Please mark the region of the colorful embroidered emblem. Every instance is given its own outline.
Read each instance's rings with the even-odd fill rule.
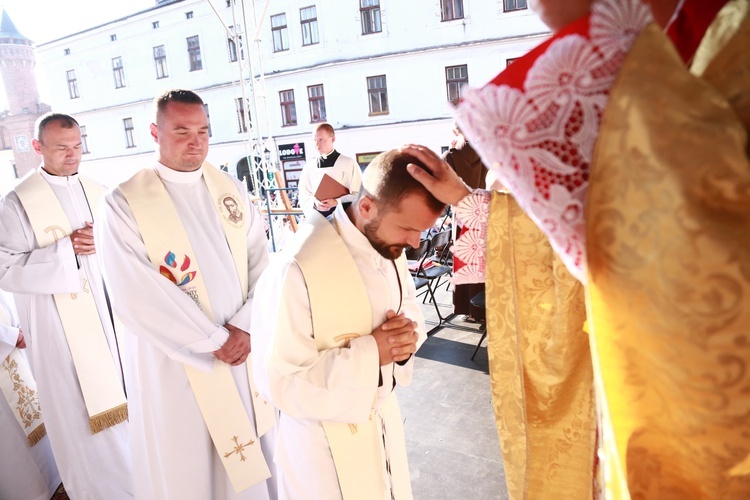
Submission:
[[[177,269],[176,255],[170,251],[165,255],[164,261],[167,266],[161,265],[159,269],[161,275],[168,279],[177,286],[188,285],[195,277],[198,271],[194,271],[185,273],[190,266],[191,262],[190,258],[186,255],[185,255],[179,271],[184,273],[179,281],[171,269]]]

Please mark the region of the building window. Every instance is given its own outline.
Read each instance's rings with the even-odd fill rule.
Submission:
[[[239,42],[239,58],[244,60],[244,46],[241,33],[235,33],[235,29],[234,26],[230,26],[229,29],[232,36],[228,37],[228,42],[229,58],[230,62],[236,62],[238,59],[238,54],[237,45]]]
[[[234,0],[226,0],[226,7],[231,7],[234,2]]]
[[[79,126],[80,131],[81,135],[81,146],[82,154],[86,154],[90,153],[87,142],[87,135],[86,126]]]
[[[463,0],[441,0],[442,21],[448,21],[457,19],[461,19],[464,17],[463,6]]]
[[[288,32],[286,18],[286,13],[271,16],[273,47],[274,52],[284,51],[289,49]]]
[[[193,11],[189,11],[185,13],[186,17],[186,19],[192,19],[193,17]]]
[[[317,18],[315,6],[312,6],[300,9],[300,15],[302,34],[303,45],[310,45],[319,43]]]
[[[507,12],[519,10],[523,10],[527,8],[527,0],[503,0],[504,4],[504,12]]]
[[[155,29],[159,28],[159,21],[156,21],[152,22],[152,28]]]
[[[297,125],[296,108],[294,98],[294,90],[287,90],[279,92],[282,117],[282,126],[290,126]]]
[[[212,132],[210,118],[209,109],[208,104],[204,103],[203,105],[207,117],[208,129],[208,136],[212,138]]]
[[[168,77],[168,73],[166,55],[165,47],[162,45],[153,48],[153,54],[155,63],[157,80],[158,79],[164,78]]]
[[[363,35],[382,32],[381,21],[381,14],[379,0],[360,0],[360,8],[362,32]]]
[[[323,85],[316,85],[312,86],[308,86],[308,96],[311,120],[311,122],[321,122],[326,121],[326,113],[324,93]]]
[[[69,48],[65,48],[64,51],[64,55],[70,55],[70,50]]]
[[[188,52],[190,64],[190,71],[202,70],[202,63],[200,47],[199,38],[198,34],[197,36],[188,37],[187,40]]]
[[[112,64],[114,80],[116,89],[125,87],[124,74],[124,70],[121,56],[112,59]]]
[[[462,65],[458,66],[450,66],[445,68],[447,93],[448,99],[449,102],[456,103],[461,97],[462,87],[468,83],[468,74],[467,65]]]
[[[112,34],[111,36],[110,34],[110,39],[111,41],[115,41],[117,40],[117,36],[116,34]]]
[[[79,98],[79,93],[75,71],[76,70],[67,70],[66,73],[69,92],[70,99]]]
[[[126,147],[131,148],[135,147],[134,138],[134,130],[132,118],[124,118],[123,121],[124,128],[126,140]]]
[[[235,101],[236,107],[236,111],[238,123],[238,133],[247,132],[247,120],[244,102],[243,98],[236,98]]]
[[[380,76],[368,77],[367,81],[370,115],[381,114],[386,114],[389,112],[388,103],[386,77],[385,75],[378,75]]]

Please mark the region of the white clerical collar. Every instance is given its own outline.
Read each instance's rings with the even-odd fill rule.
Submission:
[[[326,159],[332,154],[336,151],[334,147],[329,153],[325,154],[320,154],[320,157],[325,160]]]
[[[353,224],[345,210],[343,204],[339,203],[334,211],[333,215],[341,236],[347,246],[358,253],[369,255],[372,260],[374,266],[378,269],[385,265],[390,263],[391,261],[382,256],[374,249],[365,235]]]
[[[188,172],[178,171],[168,167],[160,162],[157,161],[155,167],[154,167],[159,176],[164,180],[168,182],[180,184],[191,184],[197,182],[202,176],[202,165],[196,170]]]
[[[54,185],[61,186],[65,186],[69,184],[69,182],[78,180],[78,174],[76,173],[69,176],[57,176],[49,173],[40,166],[39,170],[42,176],[46,179],[49,184]]]

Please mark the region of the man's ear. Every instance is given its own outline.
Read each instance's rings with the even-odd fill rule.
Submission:
[[[158,143],[158,138],[159,140],[158,133],[159,135],[158,127],[155,123],[151,123],[150,126],[150,131],[152,138],[153,136],[154,141]]]
[[[374,199],[372,199],[369,195],[365,194],[359,199],[357,203],[357,207],[360,217],[365,221],[371,221],[376,219],[378,215],[378,209]]]
[[[42,155],[41,146],[41,142],[36,139],[32,139],[32,147],[37,154]]]

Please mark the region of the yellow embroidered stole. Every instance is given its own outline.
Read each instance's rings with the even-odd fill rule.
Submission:
[[[621,70],[606,109],[592,165],[590,188],[586,210],[589,282],[587,300],[596,381],[604,434],[603,460],[609,498],[750,498],[748,417],[750,413],[750,350],[747,339],[750,322],[750,165],[746,156],[747,134],[724,95],[687,72],[670,43],[656,26],[650,26],[638,37]],[[747,62],[748,52],[744,46],[741,54]]]
[[[228,364],[215,359],[213,371],[206,373],[185,364],[186,372],[210,435],[235,490],[240,492],[270,477],[270,471],[264,458],[258,437],[272,428],[275,422],[274,410],[260,396],[254,385],[250,358],[246,363],[253,401],[256,430],[250,421],[237,389]],[[151,261],[158,273],[166,255],[190,256],[192,266],[183,270],[194,276],[189,282],[178,286],[195,300],[204,314],[214,322],[214,316],[202,273],[181,220],[158,173],[152,167],[139,172],[120,186],[136,220]],[[222,227],[232,254],[245,301],[248,293],[247,216],[242,197],[230,178],[206,162],[203,166],[203,178],[222,222]],[[227,197],[234,200],[234,208],[230,212],[224,201]]]
[[[89,417],[91,432],[95,433],[127,420],[127,405],[123,386],[110,350],[85,270],[82,266],[79,270],[81,281],[81,292],[54,294],[55,304],[63,326]],[[53,190],[38,170],[27,175],[15,189],[32,226],[39,247],[44,248],[71,234],[73,230]],[[91,209],[92,219],[104,191],[102,186],[88,179],[78,176]]]
[[[514,500],[545,498],[592,498],[596,429],[596,419],[593,389],[593,375],[588,335],[584,332],[585,312],[583,286],[568,271],[553,251],[545,235],[507,193],[493,192],[488,223],[486,296],[487,302],[488,352],[493,401],[503,456],[503,462],[510,498]]]
[[[16,419],[26,435],[29,445],[33,446],[45,436],[46,432],[38,400],[36,385],[27,360],[18,349],[14,348],[6,358],[2,361],[0,373],[0,390],[11,409]],[[0,308],[0,324],[11,326],[10,319],[2,308]]]
[[[311,308],[314,337],[319,351],[347,347],[352,338],[372,334],[372,317],[369,298],[359,271],[346,245],[328,220],[316,213],[308,219],[311,223],[300,227],[295,240],[295,260],[304,276]],[[386,470],[380,418],[386,428],[403,428],[396,396],[392,393],[377,412],[372,411],[368,422],[352,424],[333,422],[323,422],[336,469],[343,500],[381,500],[389,498],[390,485]],[[404,439],[402,431],[389,433],[387,437],[390,454],[394,498],[411,498],[411,487],[408,473],[404,476],[399,472],[408,471]],[[403,256],[396,261],[402,282],[411,278],[406,270],[406,262]],[[341,291],[333,300],[330,294],[330,289]],[[333,268],[331,262],[337,263]]]

